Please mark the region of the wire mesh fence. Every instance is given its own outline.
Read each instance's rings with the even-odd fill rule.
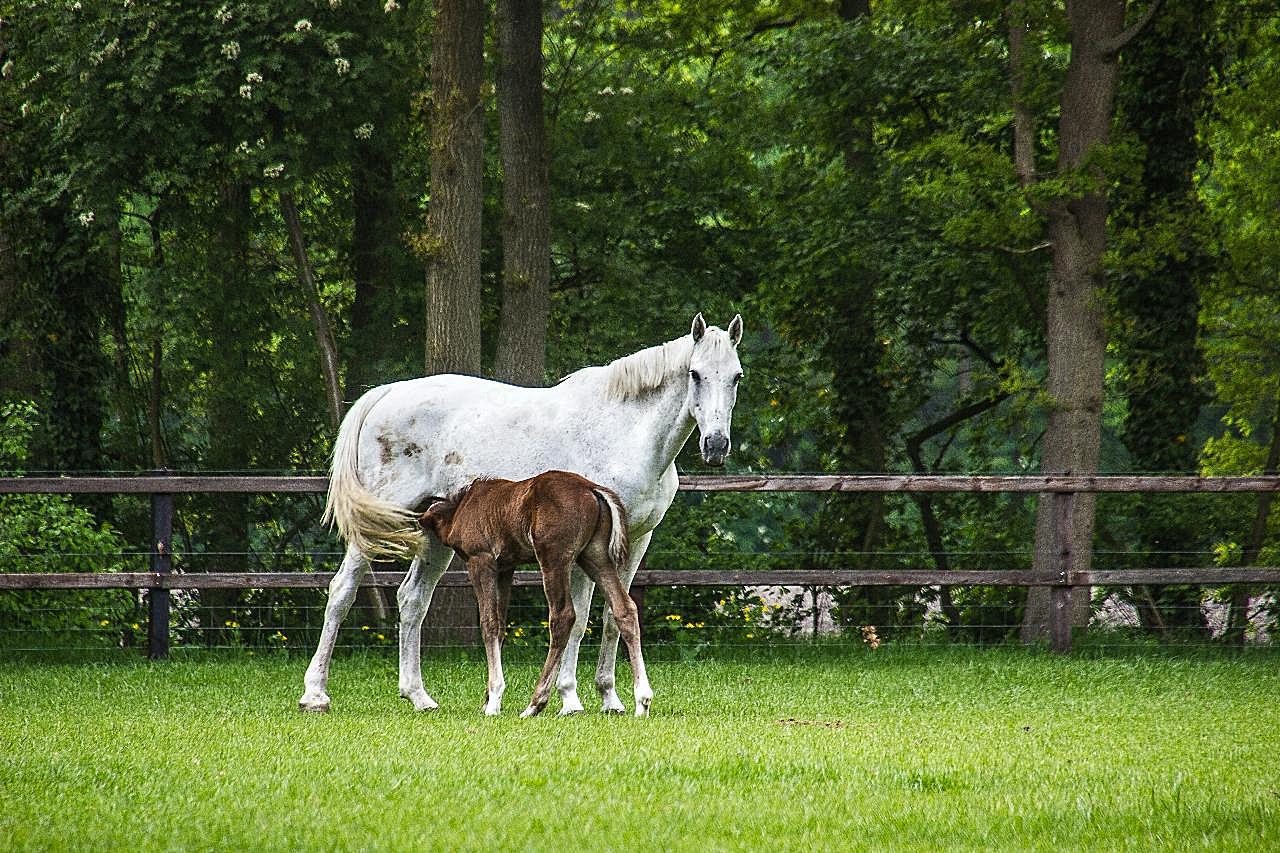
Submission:
[[[1021,492],[934,493],[929,501],[942,529],[934,542],[922,530],[918,494],[878,494],[887,532],[875,550],[839,547],[839,536],[816,537],[815,529],[857,518],[862,495],[847,495],[837,509],[828,494],[765,490],[761,493],[683,491],[672,507],[647,556],[647,570],[664,581],[638,587],[646,644],[660,654],[697,655],[717,648],[902,643],[994,644],[1020,641],[1028,617],[1026,584],[860,584],[846,579],[862,572],[905,575],[915,570],[973,570],[1026,575],[1032,568],[1036,493],[1015,482]],[[319,527],[320,495],[300,491],[251,494],[173,493],[171,568],[178,577],[233,572],[249,576],[244,588],[185,588],[151,593],[138,589],[0,589],[0,653],[10,655],[68,650],[146,649],[151,595],[167,595],[172,610],[167,635],[173,654],[210,649],[309,654],[318,638],[327,598],[321,582],[309,588],[253,588],[254,573],[333,573],[342,557],[331,534]],[[1262,583],[1092,584],[1084,587],[1073,617],[1075,643],[1089,647],[1234,646],[1253,649],[1277,647],[1280,581]],[[1231,494],[1099,494],[1100,536],[1090,556],[1094,570],[1199,566],[1204,577],[1242,563],[1241,545],[1255,495]],[[136,546],[152,539],[153,499],[140,492],[111,495],[99,510],[114,520],[121,548],[109,551],[62,546],[56,531],[40,543],[0,549],[0,573],[144,573],[154,570],[155,549]],[[396,649],[398,634],[394,587],[365,587],[339,633],[338,649]],[[427,617],[423,646],[430,651],[475,646],[475,602],[466,588],[441,588]],[[545,648],[546,605],[538,588],[525,585],[514,590],[506,643],[513,647]],[[1160,537],[1160,547],[1139,547],[1156,539],[1150,520],[1164,517],[1196,500],[1194,536]],[[751,573],[751,582],[708,585],[704,573]],[[790,577],[844,572],[841,583],[796,583]],[[587,642],[598,636],[602,604],[596,600]],[[26,499],[55,499],[53,495],[12,495]],[[774,572],[789,582],[768,583]]]

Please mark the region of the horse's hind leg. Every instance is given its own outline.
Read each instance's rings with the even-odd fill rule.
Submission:
[[[602,700],[602,711],[609,713],[625,713],[625,707],[616,692],[616,661],[619,637],[619,627],[611,609],[604,615],[600,653],[596,674],[596,685]],[[631,544],[629,561],[620,574],[620,580],[623,591],[628,591],[641,561],[650,543],[652,532],[645,534]]]
[[[414,558],[407,573],[398,590],[397,597],[400,617],[399,626],[399,694],[410,701],[417,711],[437,709],[439,705],[428,695],[423,686],[421,667],[421,627],[436,585],[453,557],[451,550],[428,538],[425,543],[425,552]]]
[[[326,692],[329,669],[338,631],[356,596],[360,580],[367,569],[368,563],[356,548],[348,546],[345,557],[338,571],[331,580],[321,635],[315,652],[304,677],[304,693],[298,702],[302,711],[324,712],[329,710],[331,701]]]
[[[574,610],[574,620],[560,665],[557,681],[557,687],[562,703],[560,714],[565,715],[583,712],[584,708],[577,691],[577,668],[580,645],[588,623],[590,606],[595,584],[583,571],[575,567],[570,570],[570,595]]]
[[[478,556],[468,560],[467,569],[478,604],[480,627],[486,656],[488,677],[483,712],[488,716],[496,716],[500,714],[505,685],[501,656],[502,630],[501,604],[496,563],[490,557]]]

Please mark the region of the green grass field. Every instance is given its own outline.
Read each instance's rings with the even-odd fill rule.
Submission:
[[[654,661],[655,715],[648,720],[598,715],[518,719],[537,671],[531,658],[510,664],[505,716],[488,720],[479,714],[484,665],[479,658],[427,659],[423,670],[441,711],[417,715],[395,695],[395,660],[374,654],[335,661],[332,714],[309,717],[294,710],[306,660],[236,656],[150,665],[140,661],[71,664],[0,663],[0,849],[366,850],[543,849],[1135,849],[1280,850],[1280,656],[1258,655],[1055,656],[1017,649],[883,649],[785,651],[690,662]]]

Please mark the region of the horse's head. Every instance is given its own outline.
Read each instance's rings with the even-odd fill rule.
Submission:
[[[743,374],[737,351],[743,328],[741,316],[736,314],[725,330],[713,326],[708,327],[701,313],[694,317],[691,331],[694,343],[689,365],[687,406],[699,429],[699,446],[704,460],[708,465],[721,466],[731,447],[730,435],[732,412],[736,402],[737,386]]]

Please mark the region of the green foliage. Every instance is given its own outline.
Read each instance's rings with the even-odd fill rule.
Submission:
[[[64,495],[0,494],[0,572],[91,572],[145,569],[124,553],[125,544],[121,534]],[[138,604],[133,595],[123,590],[79,591],[45,590],[0,591],[0,644],[22,647],[100,647],[134,642],[138,636]],[[35,432],[36,408],[30,403],[0,403],[0,470],[20,471],[28,457],[30,436]]]

